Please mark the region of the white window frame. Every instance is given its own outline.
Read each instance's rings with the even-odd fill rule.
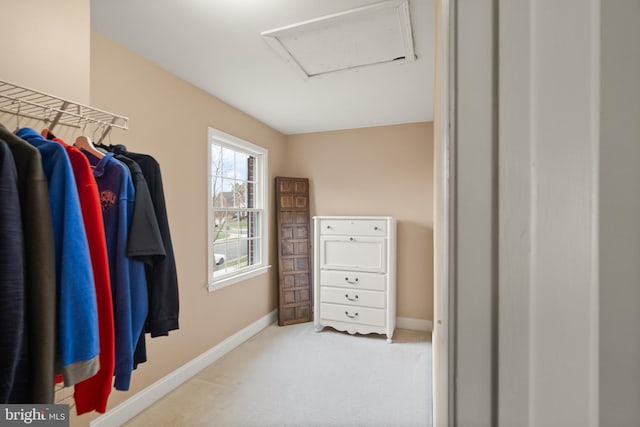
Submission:
[[[268,150],[242,139],[213,128],[208,128],[207,155],[207,167],[208,173],[207,196],[208,221],[207,230],[207,242],[208,290],[211,292],[265,273],[271,267],[269,263],[268,242],[269,231],[268,226],[269,199],[268,160]],[[212,198],[212,156],[212,144],[220,145],[236,151],[241,151],[256,157],[255,173],[256,187],[255,185],[256,195],[255,204],[261,212],[260,219],[260,230],[261,234],[260,245],[261,263],[247,267],[220,278],[214,279],[214,248],[212,236],[212,231],[215,225],[214,215],[215,211]]]

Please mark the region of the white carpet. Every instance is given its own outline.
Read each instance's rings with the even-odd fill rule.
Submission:
[[[429,333],[396,329],[393,344],[386,343],[386,337],[377,335],[353,336],[327,328],[321,332],[315,333],[312,322],[284,327],[270,326],[204,370],[195,377],[126,424],[127,427],[168,426],[262,427],[414,427],[431,426],[431,365],[432,351]]]

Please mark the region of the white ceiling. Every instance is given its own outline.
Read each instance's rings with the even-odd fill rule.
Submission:
[[[374,0],[91,0],[92,29],[125,46],[159,66],[285,134],[291,134],[406,123],[433,120],[435,29],[435,0],[409,0],[416,60],[394,62],[335,72],[306,79],[271,48],[260,34],[265,31],[380,2]]]

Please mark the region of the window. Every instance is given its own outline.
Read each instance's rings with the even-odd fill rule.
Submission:
[[[210,291],[224,287],[264,272],[268,268],[267,237],[267,176],[267,150],[223,132],[209,128],[209,190],[208,211],[208,266],[209,274],[208,287]]]

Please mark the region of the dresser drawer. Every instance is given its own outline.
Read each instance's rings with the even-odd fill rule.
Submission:
[[[370,219],[371,220],[363,219],[352,220],[348,219],[323,219],[320,223],[320,235],[338,235],[361,236],[386,236],[387,224],[386,220]]]
[[[386,290],[387,276],[388,275],[371,273],[346,271],[340,271],[320,270],[320,281],[319,285],[324,286],[331,286],[358,289],[375,290],[382,291]]]
[[[325,269],[352,270],[385,273],[387,268],[386,264],[387,260],[386,239],[377,237],[367,237],[327,236],[320,237],[320,268]]]
[[[320,288],[321,302],[333,303],[351,305],[360,307],[385,308],[385,294],[381,291],[371,291],[343,288],[337,288],[324,286]]]
[[[341,305],[326,303],[321,303],[321,312],[320,316],[323,319],[358,324],[369,325],[383,327],[385,326],[385,310],[379,309]]]

